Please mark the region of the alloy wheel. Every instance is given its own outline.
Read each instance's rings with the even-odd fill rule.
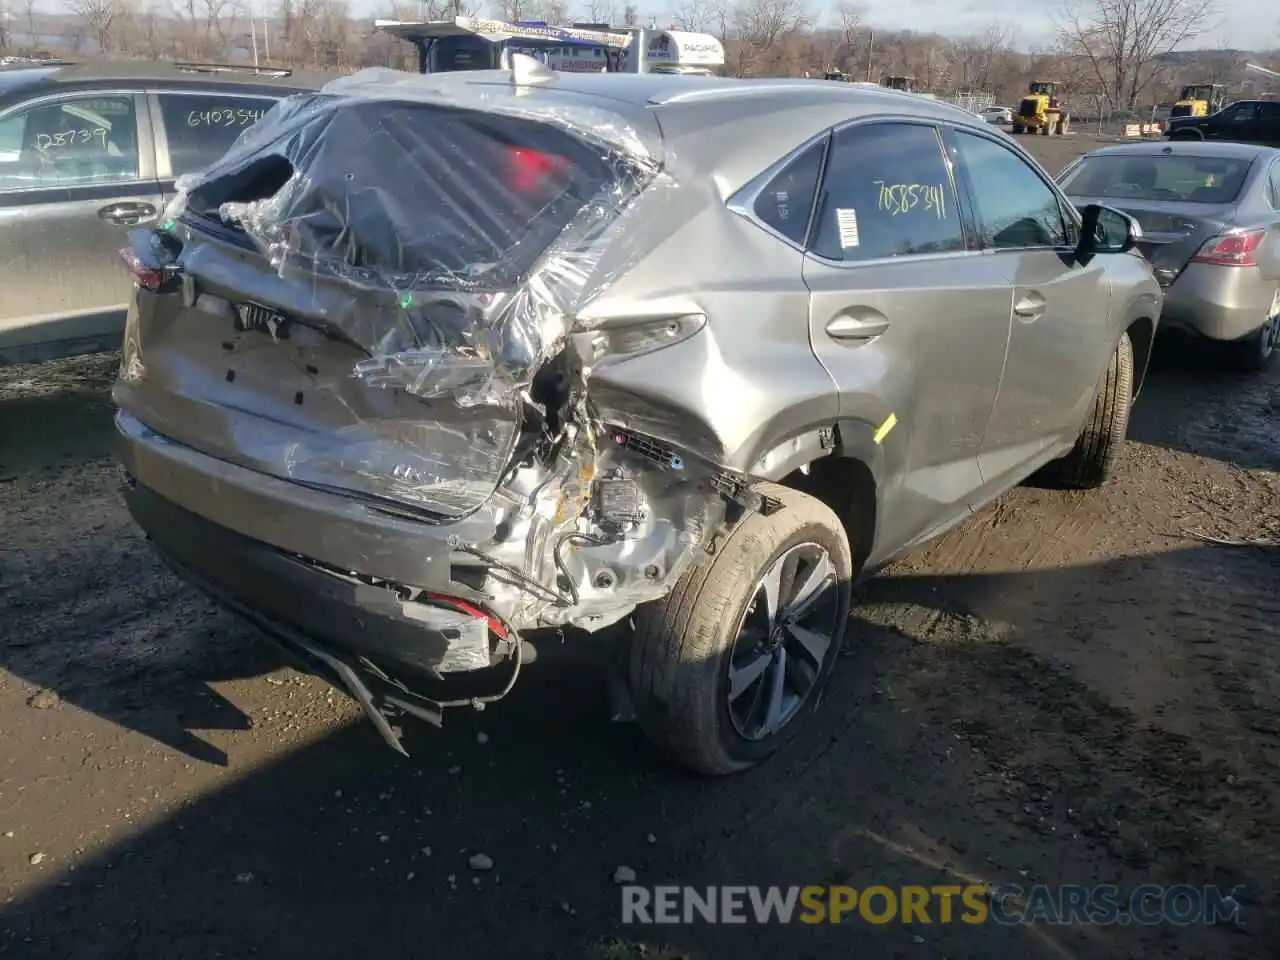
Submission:
[[[781,731],[817,691],[823,665],[838,628],[839,600],[835,567],[825,548],[808,541],[792,547],[775,559],[756,583],[730,653],[726,690],[728,712],[735,731],[746,740],[760,741]]]

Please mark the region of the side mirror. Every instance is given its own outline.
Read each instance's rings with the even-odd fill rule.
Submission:
[[[1082,220],[1081,234],[1077,252],[1078,257],[1085,258],[1100,254],[1124,253],[1134,249],[1143,235],[1141,226],[1135,218],[1117,209],[1101,204],[1090,204],[1080,209]]]

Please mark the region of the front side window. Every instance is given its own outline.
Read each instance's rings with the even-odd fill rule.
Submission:
[[[255,124],[274,104],[274,100],[266,98],[207,94],[198,95],[178,94],[159,94],[159,102],[167,139],[172,175],[177,176],[203,169],[222,157],[242,132]]]
[[[849,126],[835,133],[821,189],[812,252],[830,261],[854,261],[965,250],[966,242],[949,170],[935,127],[920,124],[880,123]]]
[[[87,96],[43,103],[12,112],[0,121],[0,190],[93,185],[136,180],[140,174],[136,115],[133,96]]]
[[[1241,103],[1227,108],[1222,114],[1222,120],[1227,123],[1236,124],[1245,124],[1253,122],[1257,116],[1257,108],[1255,104]]]
[[[757,197],[753,210],[759,219],[777,232],[798,244],[803,244],[817,191],[823,156],[826,144],[825,140],[810,146],[773,177]]]
[[[1063,246],[1069,241],[1058,197],[1034,168],[1015,152],[988,138],[957,131],[955,137],[957,158],[963,165],[969,180],[984,246],[998,249]]]

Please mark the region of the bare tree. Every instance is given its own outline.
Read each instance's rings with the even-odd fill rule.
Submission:
[[[70,12],[81,20],[83,27],[94,41],[101,52],[106,53],[112,49],[111,30],[119,12],[117,0],[69,0],[67,7]]]
[[[717,5],[715,0],[683,0],[672,10],[672,19],[680,30],[695,32],[708,32],[714,23]]]
[[[28,40],[27,45],[33,49],[39,46],[38,41],[37,18],[37,0],[22,0],[21,9]]]
[[[591,0],[586,6],[586,20],[592,23],[602,23],[613,24],[617,17],[617,4],[611,0]]]
[[[997,76],[1004,72],[1011,52],[1011,31],[999,23],[993,23],[977,35],[962,38],[953,43],[952,79],[960,89],[990,90],[995,84]]]
[[[1210,26],[1217,0],[1068,0],[1057,28],[1067,52],[1084,58],[1099,84],[1108,94],[1114,104],[1133,111],[1140,96],[1156,76],[1160,63],[1159,58],[1199,35]]]

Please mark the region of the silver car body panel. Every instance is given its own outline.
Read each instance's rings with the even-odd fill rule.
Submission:
[[[106,97],[128,97],[134,101],[139,162],[138,178],[114,184],[74,185],[0,191],[0,229],[4,237],[4,283],[0,288],[0,363],[8,359],[34,360],[67,353],[117,348],[132,287],[128,277],[118,268],[115,254],[125,239],[121,225],[104,218],[106,212],[123,205],[140,205],[153,218],[164,206],[156,178],[152,129],[144,98],[134,89],[120,87],[70,93],[60,92],[32,98],[0,115],[0,121],[13,112],[28,110],[35,106]]]
[[[1125,199],[1085,195],[1072,196],[1074,203],[1108,203],[1134,216],[1144,228],[1141,246],[1165,292],[1161,324],[1168,328],[1185,330],[1211,339],[1229,341],[1252,337],[1280,308],[1280,205],[1269,186],[1274,171],[1280,168],[1280,150],[1245,144],[1196,141],[1132,144],[1097,150],[1072,163],[1061,174],[1059,180],[1093,157],[1108,156],[1158,161],[1163,157],[1191,157],[1207,161],[1228,160],[1250,164],[1238,195],[1228,203],[1205,203],[1174,200]],[[1255,255],[1256,265],[1240,266],[1195,262],[1193,258],[1209,241],[1225,235],[1264,228],[1267,232]]]
[[[826,262],[768,228],[752,213],[751,192],[759,178],[835,127],[882,118],[954,125],[991,137],[983,121],[958,108],[899,93],[812,81],[738,81],[653,75],[570,75],[523,85],[502,72],[416,76],[371,70],[327,87],[322,98],[285,106],[205,176],[184,182],[169,216],[182,243],[180,291],[137,291],[119,380],[117,422],[139,517],[161,517],[143,503],[152,494],[199,519],[324,571],[330,585],[354,576],[410,605],[428,593],[475,602],[516,630],[563,625],[599,630],[670,590],[676,578],[714,544],[732,511],[772,509],[751,490],[756,479],[782,479],[827,457],[856,458],[874,479],[874,527],[860,561],[870,568],[946,528],[1072,445],[1118,339],[1129,324],[1158,315],[1159,290],[1141,257],[1099,256],[1075,265],[1067,251],[979,251],[844,264]],[[399,313],[443,309],[425,284],[373,268],[315,267],[331,253],[312,213],[336,170],[361,190],[375,169],[305,131],[341,122],[345,103],[366,120],[388,105],[470,111],[543,124],[620,159],[642,188],[609,187],[612,205],[586,224],[570,222],[517,287],[492,300],[462,300],[470,321],[442,340],[407,335]],[[295,172],[274,194],[222,203],[215,215],[253,239],[246,247],[199,226],[201,190],[234,180],[270,155],[288,156]],[[828,335],[832,317],[886,318],[885,332],[853,345]],[[282,318],[301,318],[285,341],[272,329],[234,330],[249,301]],[[530,416],[556,421],[554,444],[517,455]],[[543,373],[567,363],[559,405],[532,401]],[[1011,318],[1016,293],[1042,292],[1047,307],[1034,321]],[[427,158],[435,148],[422,134],[404,134],[411,157]],[[344,242],[373,227],[366,216],[333,234]],[[165,550],[163,523],[142,520]],[[205,569],[228,590],[226,570]]]

